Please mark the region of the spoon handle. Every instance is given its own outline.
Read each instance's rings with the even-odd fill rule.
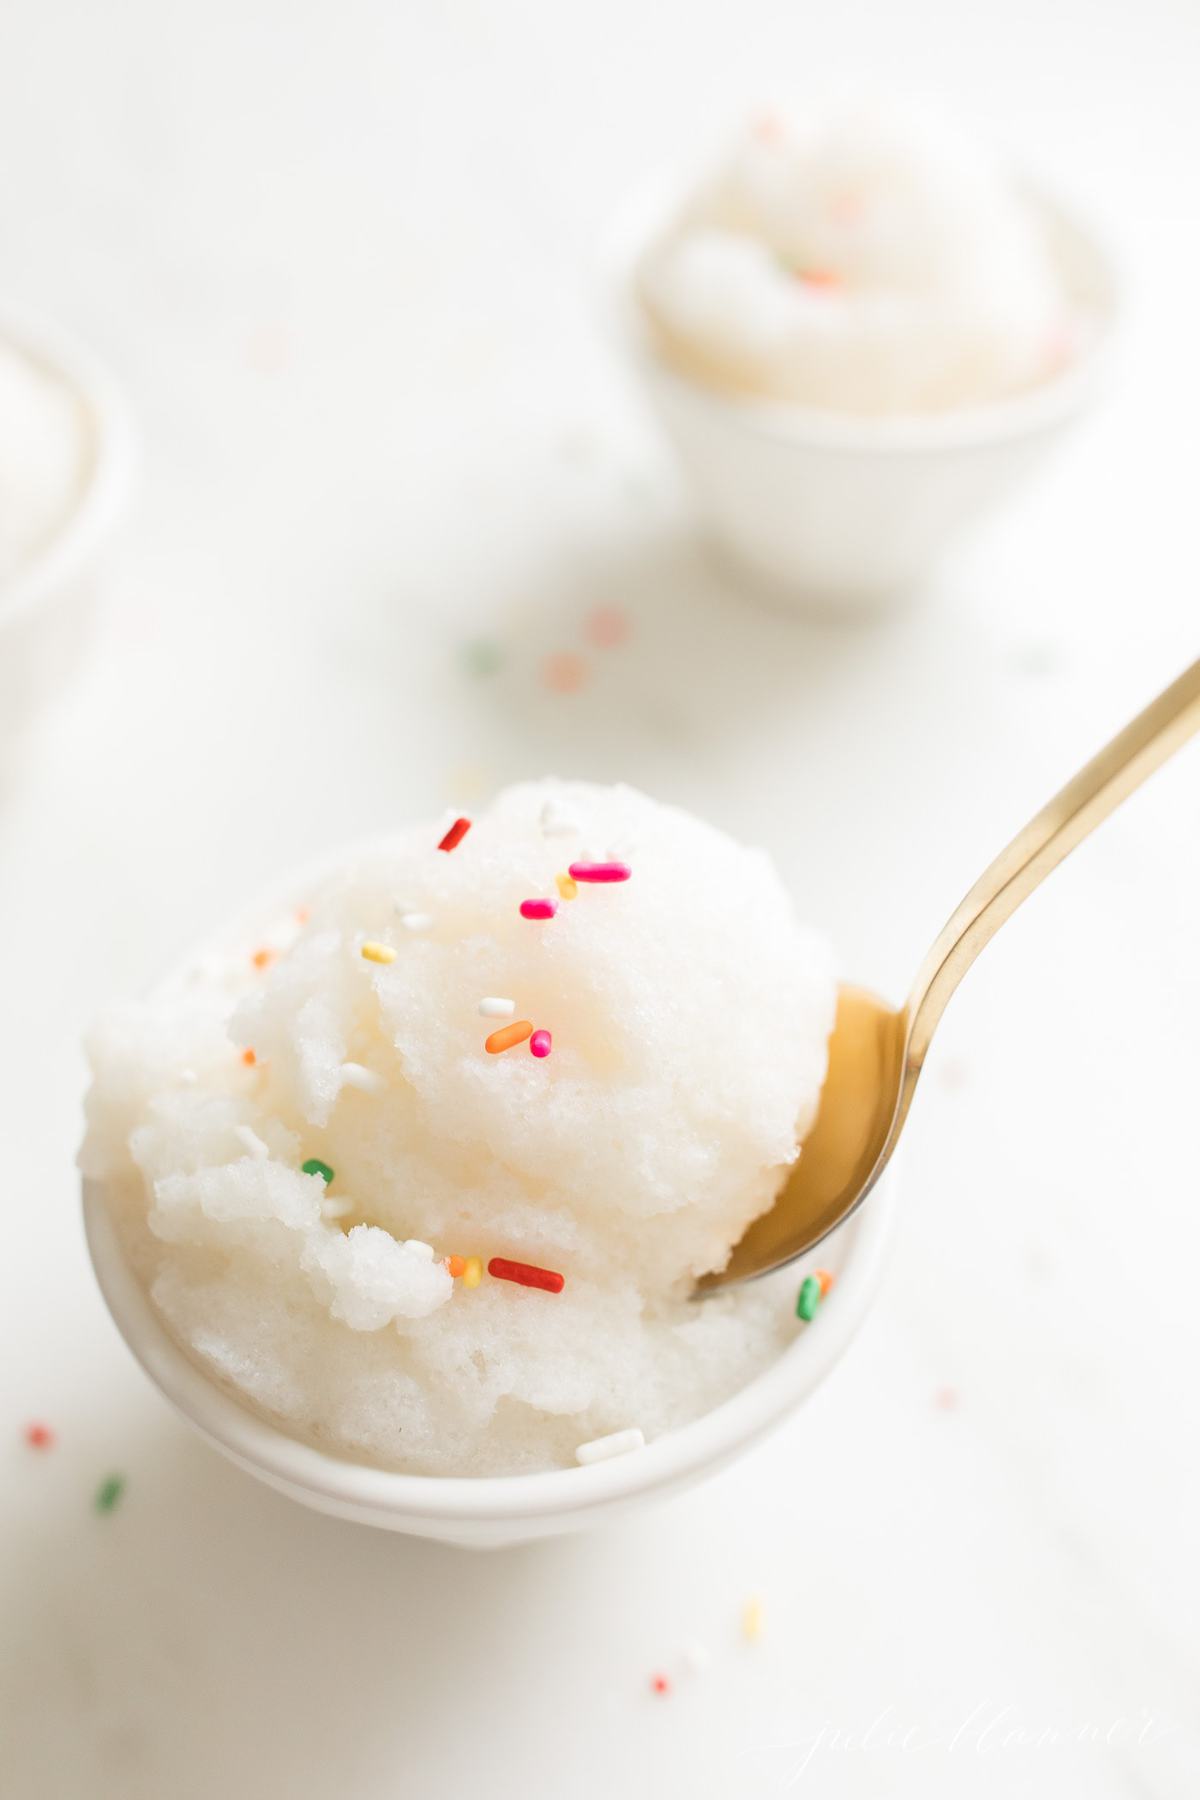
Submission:
[[[1137,716],[1048,802],[988,867],[957,908],[928,953],[906,1007],[907,1028],[902,1093],[890,1137],[893,1143],[903,1121],[933,1033],[948,1001],[968,968],[1000,927],[1047,875],[1200,727],[1200,659]]]

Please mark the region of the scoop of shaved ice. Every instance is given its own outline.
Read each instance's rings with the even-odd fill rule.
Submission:
[[[356,848],[286,909],[208,953],[144,1003],[121,1009],[94,1028],[83,1171],[102,1186],[128,1255],[172,1333],[216,1379],[300,1436],[385,1466],[435,1474],[496,1473],[573,1463],[577,1444],[633,1424],[653,1435],[709,1409],[776,1356],[795,1330],[788,1299],[769,1283],[692,1304],[694,1277],[722,1265],[748,1223],[772,1203],[817,1107],[836,993],[827,946],[802,926],[766,856],[631,789],[544,782],[505,790],[449,854],[437,850],[444,826],[424,825]],[[475,1288],[450,1275],[449,1257],[509,1258],[563,1274],[559,1295],[484,1276]],[[555,877],[572,862],[617,859],[631,870],[624,882],[585,883],[546,920],[521,917],[523,899],[558,896]],[[480,1015],[480,1000],[498,996],[553,1039],[550,1056],[531,1055],[528,1042],[492,1056],[483,1047],[498,1020]],[[364,959],[364,942],[396,951],[390,962]]]
[[[641,295],[664,355],[694,375],[744,392],[834,411],[867,414],[935,411],[983,403],[1028,388],[1057,371],[1086,325],[1073,310],[1040,219],[1021,190],[983,147],[932,116],[889,100],[864,97],[792,117],[765,119],[746,131],[649,249],[638,276]]]

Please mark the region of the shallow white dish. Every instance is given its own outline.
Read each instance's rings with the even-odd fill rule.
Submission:
[[[1118,284],[1113,262],[1088,225],[1037,185],[1022,183],[1028,202],[1042,218],[1068,294],[1090,320],[1090,342],[1062,372],[1021,395],[977,407],[923,415],[863,418],[723,391],[676,370],[662,356],[636,292],[635,276],[642,257],[670,221],[690,184],[658,180],[628,207],[612,237],[607,278],[621,339],[690,484],[705,532],[736,566],[790,605],[813,610],[860,610],[874,608],[917,587],[958,534],[1028,476],[1097,390],[1118,313]]]
[[[100,1289],[126,1343],[159,1390],[206,1439],[241,1468],[294,1500],[344,1519],[459,1545],[492,1548],[553,1536],[605,1522],[684,1489],[715,1472],[780,1423],[816,1388],[839,1360],[870,1306],[883,1264],[894,1204],[894,1175],[890,1169],[866,1205],[837,1234],[843,1260],[836,1284],[811,1326],[803,1330],[779,1359],[737,1394],[703,1417],[636,1450],[591,1466],[508,1477],[448,1478],[399,1474],[359,1464],[291,1437],[220,1389],[171,1338],[126,1260],[99,1184],[84,1181],[83,1206],[88,1245]]]
[[[56,327],[4,308],[0,313],[0,337],[72,393],[79,410],[83,435],[83,471],[76,494],[49,540],[8,579],[0,583],[0,752],[14,740],[18,728],[43,700],[55,691],[76,665],[87,638],[93,605],[102,579],[106,555],[129,498],[134,465],[133,438],[126,406],[116,382],[87,351]]]

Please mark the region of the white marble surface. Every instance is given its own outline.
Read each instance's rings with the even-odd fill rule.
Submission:
[[[0,73],[0,282],[7,297],[61,316],[122,372],[145,436],[144,495],[89,672],[29,740],[0,792],[0,1147],[8,1226],[0,1272],[5,1692],[0,1787],[13,1800],[392,1800],[396,1797],[821,1794],[822,1800],[1189,1797],[1200,1787],[1198,1592],[1196,1034],[1200,749],[1161,775],[1004,931],[951,1010],[910,1125],[903,1226],[879,1309],[835,1379],[785,1434],[706,1490],[611,1534],[493,1558],[446,1553],[310,1517],[226,1467],[166,1412],[115,1338],[86,1270],[73,1175],[84,1021],[106,998],[134,988],[252,886],[321,846],[544,768],[637,780],[768,844],[851,971],[898,994],[933,930],[999,840],[1197,648],[1195,89],[1200,17],[1190,0],[784,5],[659,2],[292,6],[258,0],[9,0]],[[760,613],[702,561],[671,473],[602,339],[591,246],[629,181],[720,115],[814,72],[840,74],[867,71],[926,85],[1088,200],[1126,255],[1133,280],[1125,368],[1106,410],[908,619],[840,636]],[[536,678],[598,600],[630,609],[634,642],[591,658],[587,689],[555,697]],[[503,639],[506,668],[489,682],[462,673],[457,648],[473,632]],[[97,1519],[90,1494],[110,1468],[129,1479],[120,1509]],[[762,1641],[743,1643],[738,1616],[753,1592],[766,1606]],[[35,1415],[61,1433],[43,1457],[20,1442]],[[689,1638],[711,1653],[703,1675],[678,1668]],[[680,1675],[669,1699],[647,1690],[656,1667]]]

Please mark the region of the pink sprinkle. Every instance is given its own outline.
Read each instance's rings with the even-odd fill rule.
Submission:
[[[557,910],[557,901],[547,898],[531,898],[520,902],[519,912],[522,917],[531,920],[546,920],[552,918]]]
[[[42,1450],[53,1448],[55,1441],[55,1435],[51,1428],[42,1422],[34,1422],[27,1426],[24,1434],[26,1442],[31,1448]]]
[[[631,875],[630,866],[618,861],[596,863],[586,862],[572,863],[569,867],[569,873],[577,882],[592,883],[614,883],[627,881]]]
[[[541,1058],[549,1057],[552,1047],[552,1035],[548,1030],[540,1029],[533,1033],[529,1041],[530,1052],[534,1057]]]
[[[669,1678],[664,1673],[656,1673],[651,1677],[650,1684],[652,1690],[656,1695],[664,1696],[668,1694],[671,1686]]]

